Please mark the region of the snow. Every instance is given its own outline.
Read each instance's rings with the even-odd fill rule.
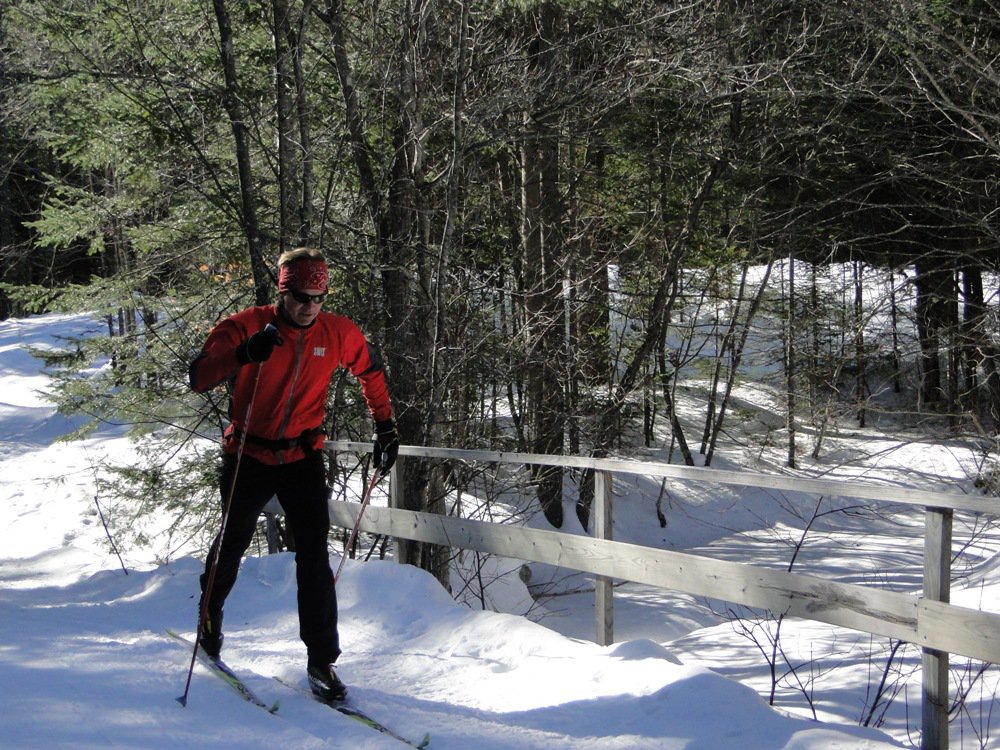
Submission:
[[[189,554],[166,564],[126,555],[127,574],[109,548],[95,502],[93,459],[98,455],[130,456],[128,440],[112,431],[69,443],[55,440],[75,424],[55,411],[45,398],[47,377],[27,346],[58,347],[67,335],[95,329],[86,316],[46,315],[0,323],[0,506],[6,510],[0,537],[0,748],[237,748],[404,747],[276,680],[304,687],[304,649],[297,636],[294,562],[289,554],[247,558],[227,605],[225,659],[265,700],[281,702],[274,716],[255,708],[197,665],[186,708],[174,699],[183,692],[191,653],[165,634],[167,627],[190,634],[194,624],[201,559]],[[348,561],[338,586],[343,654],[338,667],[356,705],[415,741],[430,732],[432,748],[658,750],[856,750],[915,746],[896,721],[893,734],[855,725],[866,686],[856,675],[867,666],[841,654],[845,631],[814,623],[788,624],[788,648],[812,654],[830,674],[840,670],[835,697],[820,705],[821,722],[808,720],[800,705],[774,709],[750,684],[760,680],[761,658],[751,641],[710,616],[711,603],[632,584],[616,590],[616,634],[621,641],[605,648],[586,641],[593,634],[592,594],[571,592],[586,576],[564,574],[532,616],[479,610],[454,601],[427,573],[389,561]],[[616,520],[615,538],[625,539],[633,527],[638,541],[737,559],[738,548],[798,533],[782,525],[782,512],[767,520],[745,509],[719,524],[719,507],[736,508],[735,500],[720,492],[707,504],[672,510],[667,528],[660,530],[649,507]],[[812,552],[809,565],[838,573],[850,568],[852,533]],[[517,576],[520,564],[510,560],[494,605],[512,612],[531,598]],[[865,533],[884,542],[881,560],[919,557],[919,551],[899,542],[899,528]],[[940,466],[949,454],[911,443],[906,448],[928,473],[960,469]],[[986,579],[957,598],[989,597],[996,588]],[[555,572],[532,564],[530,585],[555,576]],[[856,468],[859,476],[879,469],[873,464]]]

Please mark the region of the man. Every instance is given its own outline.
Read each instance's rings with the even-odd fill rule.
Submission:
[[[222,530],[212,545],[201,580],[199,643],[208,655],[218,659],[223,640],[223,605],[236,580],[240,561],[251,541],[261,511],[273,494],[279,499],[294,541],[300,637],[307,648],[307,672],[312,691],[327,701],[344,700],[346,689],[333,667],[340,654],[336,597],[327,544],[329,529],[328,492],[322,454],[325,405],[330,380],[338,368],[344,367],[359,380],[362,394],[377,426],[373,454],[375,466],[383,475],[394,464],[399,448],[382,362],[353,321],[321,310],[328,288],[328,268],[320,252],[310,247],[284,252],[278,262],[278,304],[248,308],[218,323],[210,332],[201,351],[189,368],[190,385],[197,392],[207,391],[225,380],[231,382],[230,423],[223,435],[223,465],[220,483],[224,508],[229,508]]]

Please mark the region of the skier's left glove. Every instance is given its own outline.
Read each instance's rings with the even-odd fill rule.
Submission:
[[[384,475],[389,471],[395,462],[398,455],[399,445],[398,435],[392,419],[387,419],[376,423],[372,455],[374,468]]]

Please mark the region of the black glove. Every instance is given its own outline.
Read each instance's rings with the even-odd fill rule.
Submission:
[[[273,323],[269,323],[265,328],[249,337],[238,346],[236,351],[237,357],[241,364],[261,363],[267,360],[271,355],[274,347],[283,343],[277,328]]]
[[[374,468],[384,475],[389,471],[395,462],[398,455],[399,445],[399,439],[392,419],[377,422],[372,455]]]

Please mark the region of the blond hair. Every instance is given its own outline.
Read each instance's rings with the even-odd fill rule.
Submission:
[[[325,261],[322,251],[317,248],[311,247],[300,247],[283,252],[279,257],[277,264],[279,268],[300,259],[307,258]]]

